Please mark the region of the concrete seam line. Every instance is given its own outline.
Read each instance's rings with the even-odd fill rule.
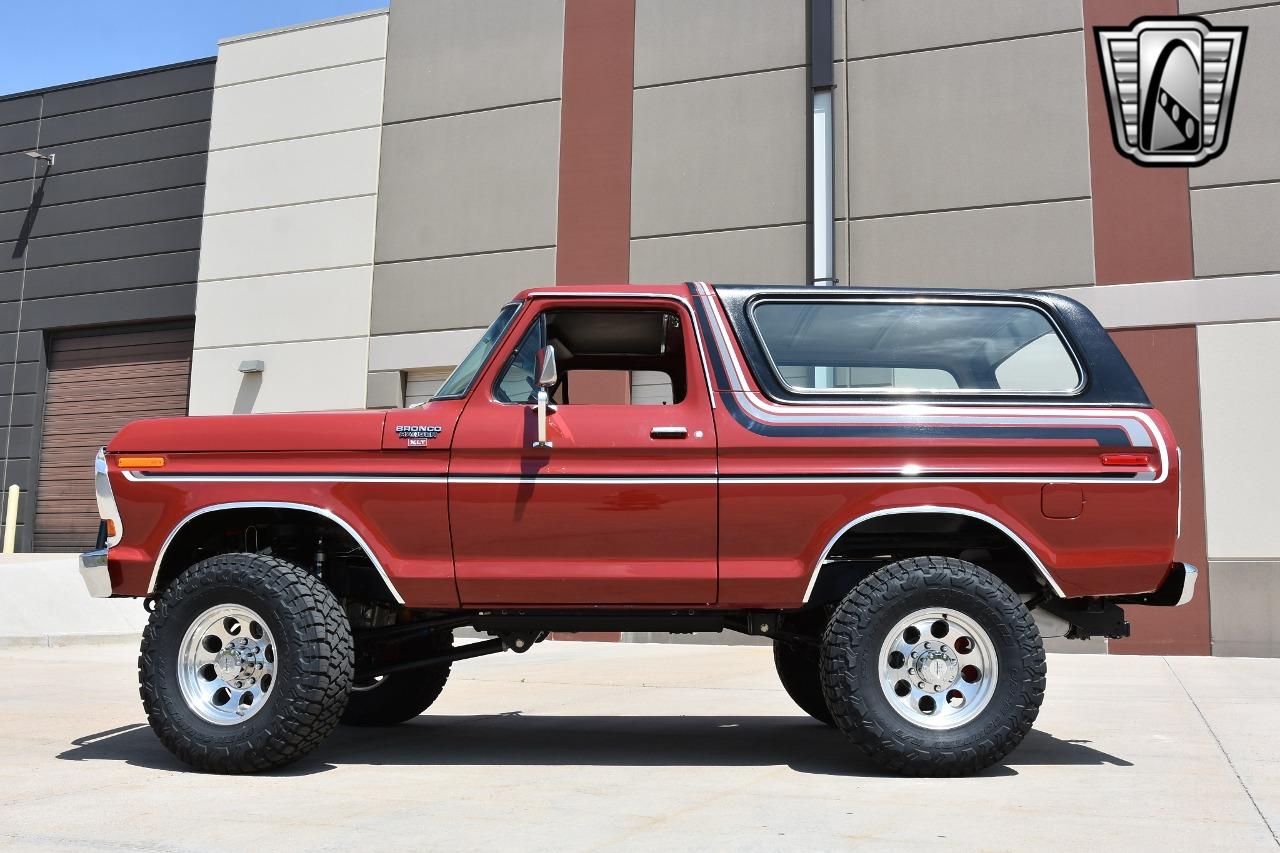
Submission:
[[[97,645],[140,640],[141,631],[133,632],[102,634],[46,634],[27,636],[0,636],[0,649],[33,648],[52,648],[76,645]]]
[[[1264,813],[1256,801],[1251,791],[1242,778],[1231,757],[1228,753],[1197,702],[1186,687],[1167,657],[1162,657],[1167,667],[1192,704],[1212,737],[1253,807],[1271,836],[1276,846],[1280,848],[1280,838]]]

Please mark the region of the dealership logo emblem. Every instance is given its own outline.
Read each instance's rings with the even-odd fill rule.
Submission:
[[[1095,35],[1115,144],[1122,155],[1144,166],[1199,166],[1225,151],[1247,27],[1214,27],[1197,17],[1150,17],[1138,19],[1129,27],[1095,27]]]

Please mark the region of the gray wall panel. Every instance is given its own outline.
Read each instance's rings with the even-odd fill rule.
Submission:
[[[1280,182],[1208,189],[1193,189],[1190,194],[1192,219],[1195,274],[1201,276],[1280,271]]]
[[[35,147],[37,136],[37,123],[32,121],[22,123],[0,126],[0,154],[5,154],[9,152],[19,152]]]
[[[195,186],[53,206],[41,205],[26,229],[29,238],[34,238],[198,216],[201,209],[203,186]],[[21,230],[28,217],[28,212],[19,210],[0,214],[0,234],[11,234]]]
[[[28,270],[25,283],[26,298],[31,299],[115,290],[143,288],[194,281],[198,273],[199,250],[182,251],[85,264],[52,267]],[[21,270],[0,274],[0,298],[16,298],[21,283]],[[0,358],[6,350],[0,344]]]
[[[62,176],[82,170],[108,167],[194,153],[202,153],[207,149],[209,128],[207,120],[178,126],[60,145],[56,150],[57,166],[55,175]],[[0,181],[27,180],[31,177],[31,162],[28,158],[0,157]]]
[[[1249,28],[1226,152],[1203,166],[1190,170],[1189,177],[1192,186],[1200,186],[1249,181],[1280,179],[1280,96],[1280,8],[1280,4],[1206,16],[1213,25],[1245,26]]]
[[[100,109],[110,106],[208,90],[212,87],[215,67],[211,60],[199,60],[193,63],[186,63],[53,89],[44,95],[43,115],[46,119],[64,114]]]
[[[716,232],[690,235],[632,240],[630,250],[630,280],[637,283],[668,283],[689,280],[698,280],[719,283],[803,284],[806,280],[807,248],[805,225]]]
[[[415,0],[393,0],[388,34],[384,121],[393,122],[556,98],[560,96],[564,0],[436,0],[426,3]]]
[[[555,244],[560,120],[559,103],[548,103],[386,126],[381,153],[376,261],[380,262],[544,246]]]
[[[524,288],[552,284],[555,279],[555,249],[539,249],[427,261],[376,265],[374,274],[371,334],[412,332],[427,329],[449,329],[485,326],[493,319],[499,307]]]
[[[27,270],[53,266],[194,249],[200,245],[201,220],[197,217],[175,221],[68,234],[30,240],[26,247]],[[22,255],[14,257],[15,243],[2,243],[0,247],[0,271],[10,271],[23,268]]]
[[[42,189],[42,206],[46,206],[120,195],[202,184],[205,178],[207,154],[202,153],[65,175],[50,173],[48,178],[37,182],[36,186]],[[0,186],[0,210],[26,209],[30,202],[31,182],[11,182]]]
[[[20,95],[0,99],[0,126],[5,125],[35,120],[39,116],[41,99],[39,95]]]
[[[201,91],[171,97],[48,118],[41,122],[40,143],[43,149],[49,149],[61,144],[99,137],[136,132],[143,130],[209,120],[212,95],[210,91]]]
[[[917,50],[1082,28],[1082,0],[985,0],[980,4],[957,3],[953,0],[851,0],[847,15],[848,56],[859,57]]]
[[[0,390],[0,438],[11,433],[7,478],[27,491],[37,479],[41,453],[46,331],[193,316],[213,70],[212,61],[144,72],[38,92],[0,103],[0,123],[44,102],[42,121],[0,126],[0,146],[33,147],[37,129],[43,150],[58,154],[57,164],[32,176],[32,162],[18,153],[0,157]],[[36,497],[22,502],[18,549],[28,548]],[[16,381],[12,409],[6,394]]]
[[[693,4],[686,0],[636,0],[634,84],[642,86],[800,65],[806,63],[806,0],[701,0]]]
[[[1072,33],[849,63],[850,194],[853,217],[1089,196],[1090,184],[1082,34]]]
[[[801,222],[806,219],[806,128],[810,111],[804,68],[637,90],[634,97],[634,136],[631,208],[632,237]]]
[[[1090,201],[1085,200],[859,220],[850,223],[852,269],[847,283],[855,285],[942,286],[1016,288],[1063,286],[1093,282],[1092,214]]]

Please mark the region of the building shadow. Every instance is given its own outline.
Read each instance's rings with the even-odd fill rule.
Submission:
[[[499,766],[730,767],[757,768],[786,765],[799,772],[826,776],[889,777],[842,742],[840,733],[802,716],[533,716],[512,712],[485,716],[424,715],[405,725],[381,729],[341,728],[312,755],[272,775],[297,776],[323,772],[345,764],[404,766]],[[188,769],[165,750],[148,726],[142,723],[79,737],[57,758],[72,761],[118,761],[141,767],[169,770]],[[1090,747],[1087,741],[1061,739],[1034,729],[1007,761],[980,773],[984,777],[1016,776],[1016,766],[1133,766],[1131,762]]]
[[[242,375],[241,383],[232,407],[232,414],[248,414],[253,412],[253,408],[260,393],[262,384],[262,377],[260,373],[247,373]]]
[[[45,174],[41,176],[35,189],[12,250],[11,258],[16,259],[24,256],[39,212],[41,208],[45,192],[45,187],[48,176],[48,171],[46,167]]]

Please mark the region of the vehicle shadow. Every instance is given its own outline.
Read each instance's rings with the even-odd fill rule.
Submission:
[[[676,766],[739,767],[791,766],[795,771],[820,775],[873,777],[888,776],[844,744],[836,731],[799,716],[531,716],[514,712],[484,716],[425,715],[408,724],[384,729],[339,728],[314,754],[272,776],[308,775],[348,764],[410,766],[453,765],[476,766],[548,766],[601,765],[623,767]],[[187,769],[165,750],[144,723],[78,737],[58,758],[73,761],[123,761],[135,766],[168,770]],[[1089,746],[1087,741],[1062,739],[1034,729],[1006,761],[979,774],[984,777],[1017,775],[1016,767],[1038,765],[1109,765],[1129,768],[1133,763]]]

